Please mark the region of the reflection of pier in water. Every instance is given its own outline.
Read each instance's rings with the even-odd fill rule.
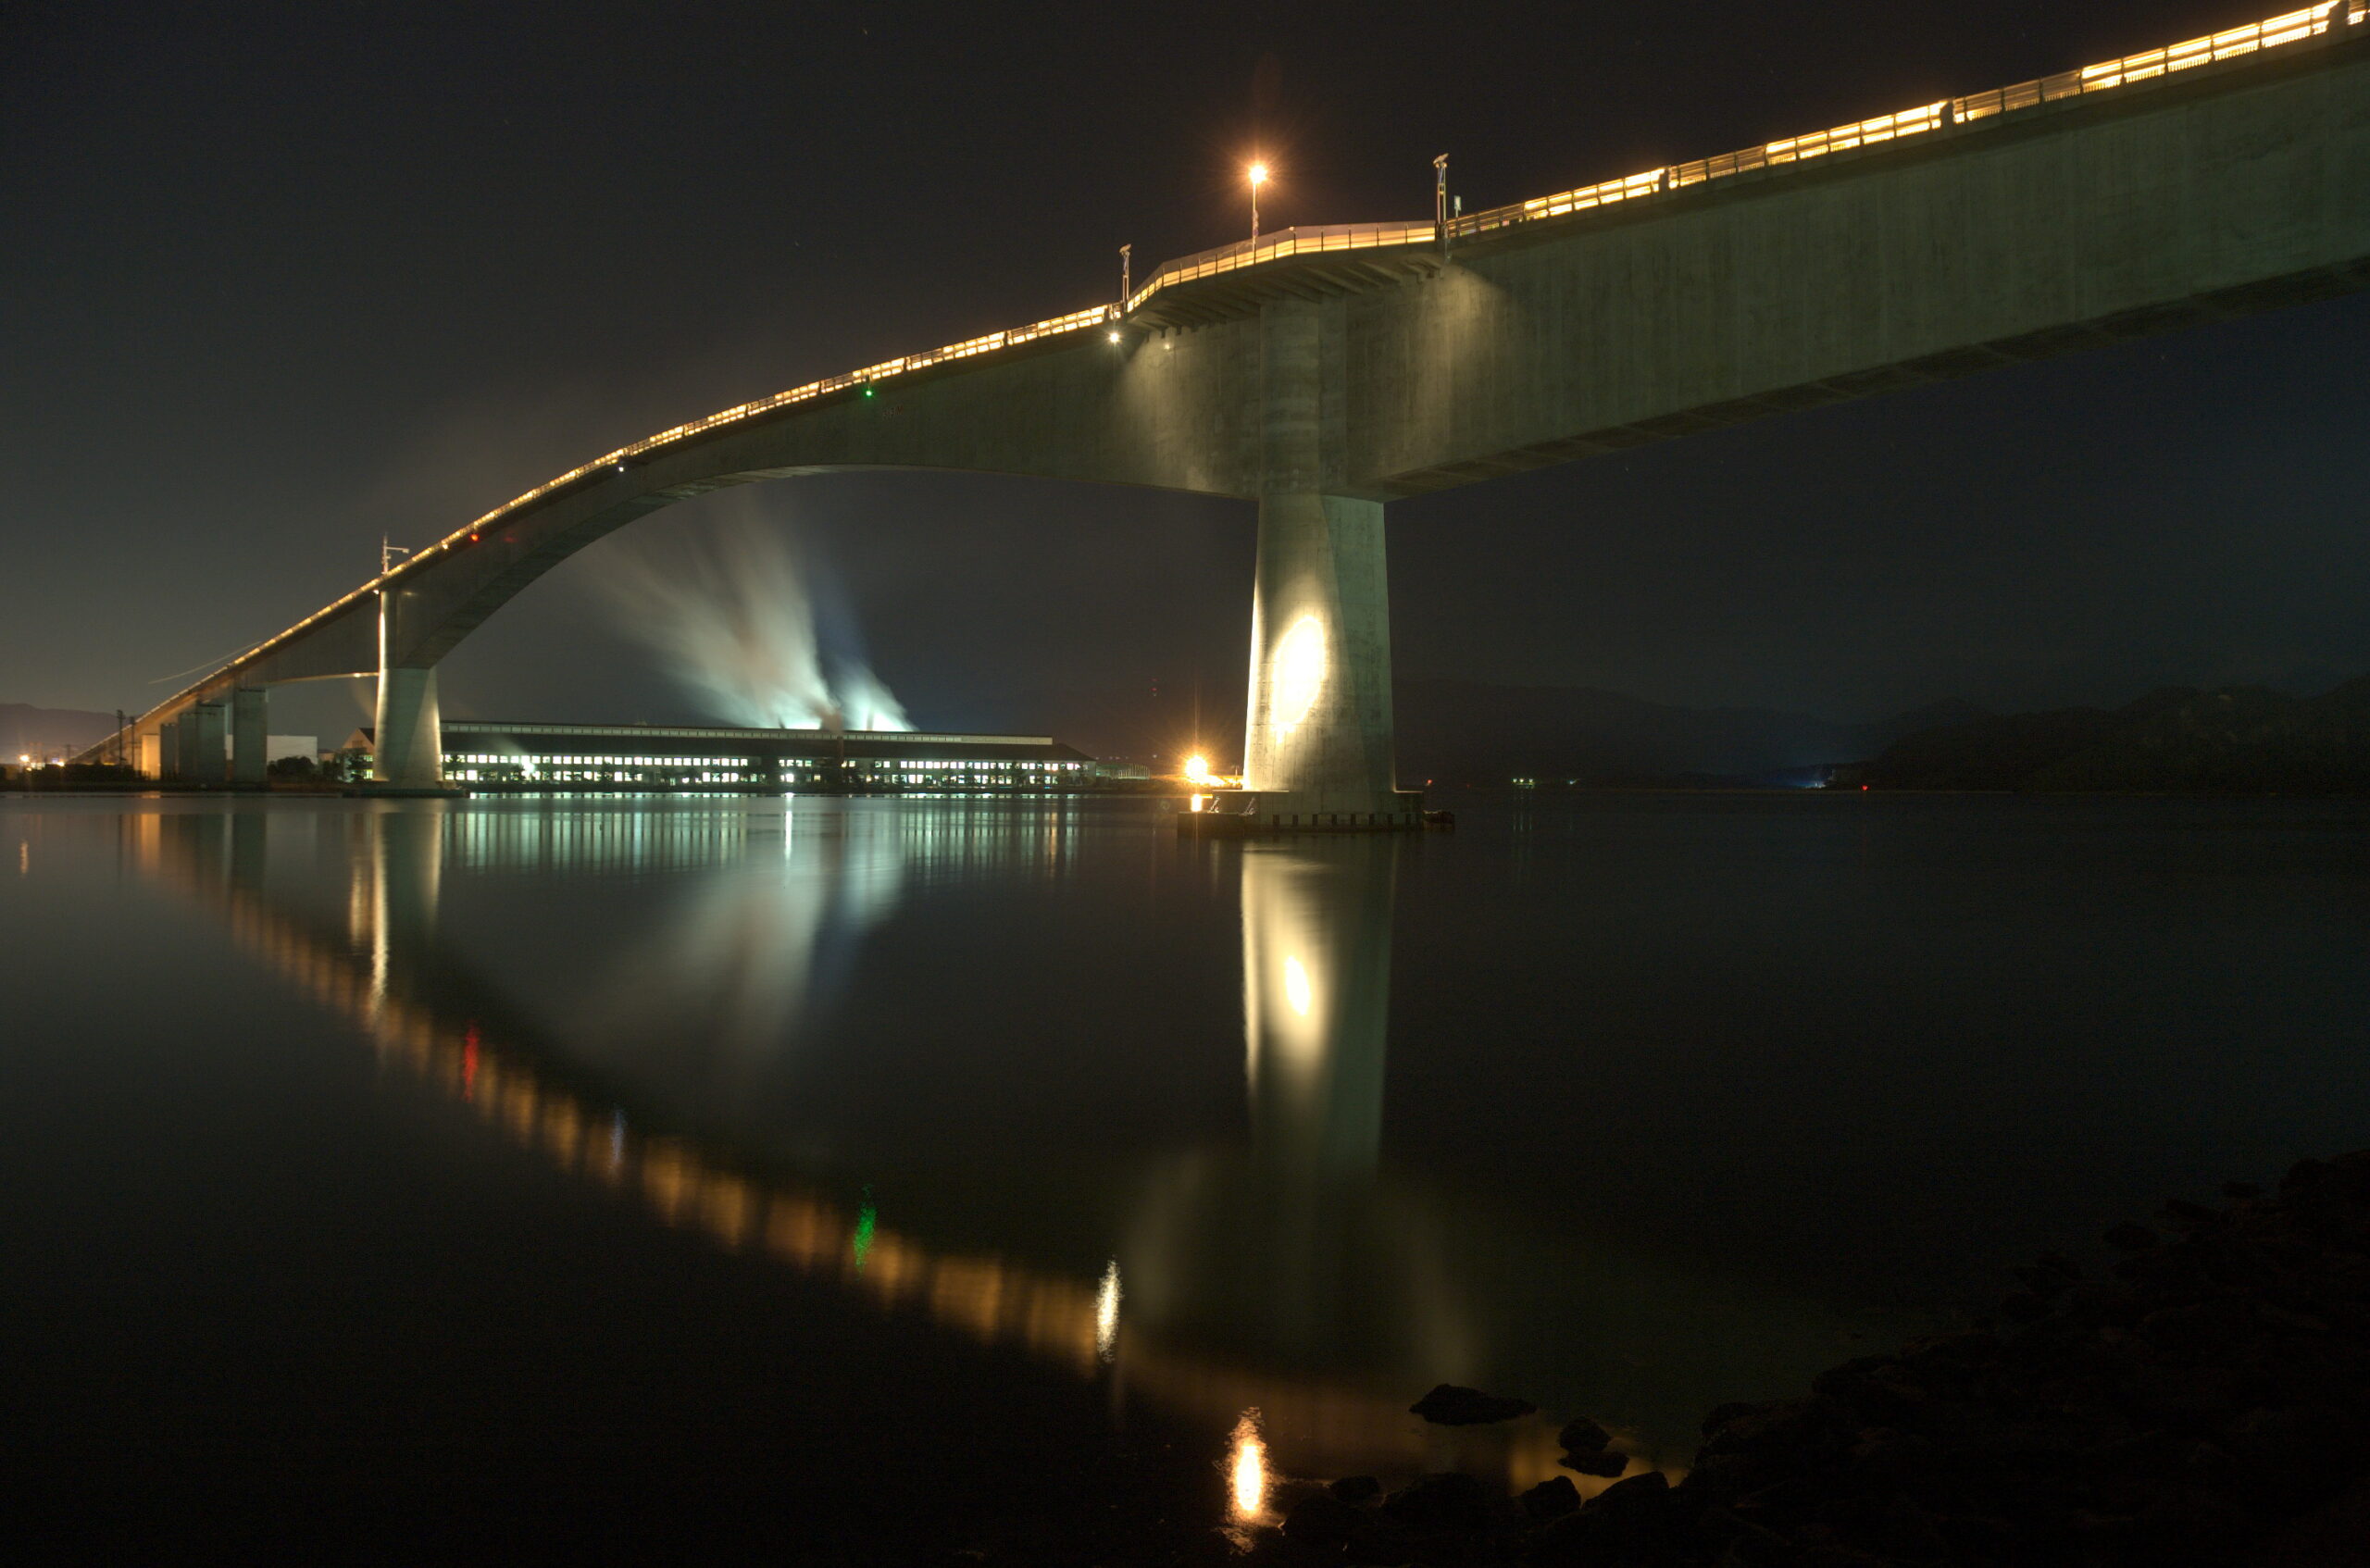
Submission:
[[[1247,1032],[1255,1142],[1251,1160],[1196,1157],[1155,1176],[1135,1228],[1103,1277],[1079,1277],[983,1252],[947,1251],[690,1139],[647,1135],[566,1065],[569,1057],[437,946],[437,913],[447,877],[467,871],[685,869],[734,863],[756,853],[842,855],[833,885],[867,884],[850,918],[869,922],[907,865],[959,865],[981,856],[1057,866],[1069,853],[1058,817],[998,815],[975,835],[933,814],[841,817],[873,852],[793,841],[797,829],[742,812],[683,814],[631,826],[592,812],[551,815],[385,806],[352,814],[146,814],[127,817],[137,863],[221,905],[236,940],[370,1039],[381,1060],[464,1104],[506,1138],[568,1174],[636,1198],[666,1224],[693,1228],[728,1251],[761,1255],[990,1344],[1005,1344],[1223,1432],[1254,1407],[1277,1463],[1298,1473],[1407,1472],[1439,1461],[1439,1442],[1405,1415],[1404,1378],[1376,1393],[1356,1353],[1316,1375],[1267,1371],[1271,1354],[1317,1346],[1346,1284],[1381,1324],[1399,1311],[1386,1274],[1422,1257],[1421,1239],[1384,1245],[1385,1269],[1343,1274],[1353,1238],[1389,1242],[1372,1213],[1349,1213],[1373,1190],[1381,1081],[1381,983],[1388,961],[1390,840],[1342,845],[1357,863],[1328,871],[1264,847],[1246,861],[1246,955],[1254,965],[1271,930],[1291,978],[1276,1014],[1254,1012]],[[318,858],[351,856],[342,921],[267,891],[268,840],[295,826]],[[1463,1434],[1459,1461],[1528,1483],[1553,1472],[1554,1447],[1536,1422],[1515,1433]],[[1311,889],[1383,897],[1349,927],[1328,927]],[[1233,1218],[1241,1207],[1272,1213],[1254,1257]],[[1458,1315],[1439,1281],[1415,1321],[1437,1326]],[[811,941],[829,920],[776,920],[774,934]],[[1242,1312],[1271,1324],[1273,1336],[1231,1332]],[[1356,1048],[1335,1072],[1326,1058],[1344,1043]],[[1415,1214],[1407,1238],[1431,1228]]]
[[[817,1194],[803,1153],[777,1154],[761,1126],[653,1137],[629,1068],[656,1037],[637,1033],[660,1014],[705,1041],[710,1058],[669,1057],[669,1073],[759,1058],[817,1005],[816,953],[850,941],[933,876],[1066,877],[1079,831],[1069,810],[903,805],[773,813],[742,805],[466,807],[381,803],[212,813],[150,809],[126,817],[133,860],[225,905],[240,940],[362,1030],[380,1052],[568,1173],[636,1197],[665,1220],[990,1343],[1010,1345],[1221,1434],[1254,1405],[1277,1462],[1292,1473],[1402,1472],[1452,1462],[1528,1483],[1553,1472],[1553,1447],[1543,1421],[1478,1432],[1425,1432],[1404,1409],[1430,1381],[1515,1382],[1509,1391],[1585,1404],[1665,1464],[1690,1449],[1695,1417],[1720,1399],[1784,1391],[1835,1359],[1846,1322],[1836,1313],[1530,1225],[1519,1206],[1406,1178],[1380,1163],[1393,885],[1406,843],[1349,837],[1311,845],[1160,845],[1220,878],[1240,875],[1248,1146],[1130,1155],[1135,1175],[1099,1178],[1124,1208],[1056,1242],[1067,1266],[1019,1260],[998,1235],[948,1248]],[[620,940],[622,957],[586,964],[599,1017],[548,1028],[471,970],[475,944],[439,927],[440,909],[465,877],[640,876],[671,869],[647,929]]]

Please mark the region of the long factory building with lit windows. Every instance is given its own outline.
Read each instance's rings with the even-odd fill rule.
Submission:
[[[452,720],[440,726],[444,780],[471,790],[635,790],[1062,792],[1112,788],[1148,778],[1143,767],[1104,763],[1045,736],[498,722]],[[368,729],[356,731],[349,748],[369,752],[376,738]]]

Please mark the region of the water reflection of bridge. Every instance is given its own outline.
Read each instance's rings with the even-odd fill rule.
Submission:
[[[1408,1400],[1435,1378],[1487,1379],[1500,1281],[1474,1266],[1467,1232],[1434,1191],[1386,1172],[1379,1164],[1393,887],[1402,842],[1352,839],[1312,847],[1163,845],[1241,879],[1248,1146],[1149,1154],[1140,1163],[1103,1271],[1027,1261],[993,1245],[947,1245],[828,1196],[796,1168],[733,1136],[667,1126],[568,1035],[555,1033],[477,973],[478,949],[438,927],[459,878],[543,873],[634,877],[703,868],[686,917],[660,928],[687,956],[651,955],[608,995],[657,987],[617,1027],[630,1039],[641,1016],[691,1008],[700,1031],[754,1052],[805,1006],[808,953],[836,928],[861,930],[884,917],[909,875],[993,864],[999,876],[1063,877],[1088,826],[1066,808],[838,805],[797,814],[695,802],[647,812],[594,803],[540,810],[509,802],[497,807],[365,804],[127,815],[134,862],[220,905],[240,942],[362,1031],[386,1063],[454,1100],[559,1170],[635,1199],[664,1221],[988,1343],[1010,1346],[1220,1433],[1258,1406],[1279,1463],[1304,1473],[1410,1470],[1451,1457],[1403,1413]],[[1577,1300],[1573,1329],[1613,1350],[1640,1325],[1715,1346],[1772,1330],[1769,1303],[1706,1307],[1703,1287],[1594,1257],[1588,1288],[1623,1300],[1609,1315]],[[1547,1426],[1463,1437],[1456,1461],[1528,1482],[1553,1472]],[[1675,1402],[1691,1415],[1735,1388],[1695,1365],[1676,1377]],[[1832,1341],[1788,1321],[1798,1360],[1831,1359]],[[1640,1430],[1639,1447],[1666,1462],[1684,1444]],[[322,897],[323,866],[342,891]]]

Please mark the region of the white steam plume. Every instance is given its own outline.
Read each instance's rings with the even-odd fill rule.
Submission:
[[[861,659],[849,654],[826,655],[818,640],[815,604],[790,542],[778,529],[767,527],[753,505],[743,504],[712,526],[653,540],[629,536],[603,553],[599,587],[634,635],[653,647],[714,716],[728,722],[761,728],[892,730],[913,729],[901,704]]]

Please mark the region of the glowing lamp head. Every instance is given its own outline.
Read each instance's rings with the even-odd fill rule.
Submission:
[[[1120,331],[1115,330],[1107,332],[1107,341],[1111,343],[1116,345],[1121,342],[1122,336]]]
[[[1269,174],[1268,167],[1263,162],[1254,162],[1248,167],[1247,173],[1248,182],[1254,188],[1262,185],[1267,180]]]

